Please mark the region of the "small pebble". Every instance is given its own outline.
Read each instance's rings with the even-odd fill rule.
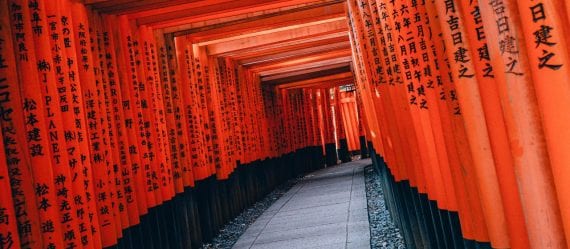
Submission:
[[[279,186],[273,191],[262,199],[263,200],[257,202],[251,207],[244,211],[221,229],[218,234],[211,243],[207,243],[202,245],[201,249],[231,249],[234,244],[236,243],[239,238],[256,219],[260,216],[276,201],[303,178],[295,178]]]
[[[368,166],[365,170],[366,194],[367,198],[371,238],[371,248],[376,249],[380,248],[385,249],[406,249],[405,243],[397,227],[393,221],[389,212],[384,202],[383,190],[381,186],[380,178],[372,166]]]

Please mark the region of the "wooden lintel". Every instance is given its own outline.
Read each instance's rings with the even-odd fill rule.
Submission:
[[[344,73],[336,74],[327,76],[310,79],[295,82],[283,84],[278,85],[278,87],[283,88],[287,88],[297,86],[301,86],[318,84],[324,82],[330,82],[340,80],[344,80],[348,78],[353,78],[353,76],[352,72],[346,72]]]
[[[335,1],[304,5],[295,8],[290,7],[268,11],[261,11],[224,18],[199,22],[189,23],[187,24],[164,28],[164,33],[174,33],[175,36],[190,35],[194,41],[204,41],[213,37],[218,37],[230,33],[236,33],[249,31],[254,32],[261,30],[297,24],[317,20],[328,19],[332,17],[345,14],[344,1],[336,0]]]
[[[350,72],[350,67],[346,63],[344,66],[340,66],[336,65],[336,67],[328,68],[318,68],[318,70],[296,74],[294,75],[290,75],[286,77],[274,78],[274,76],[271,78],[261,78],[261,82],[269,84],[282,84],[294,82],[316,78],[332,75],[343,73]]]
[[[136,13],[143,16],[136,18],[139,24],[146,24],[153,27],[158,28],[174,27],[200,21],[211,20],[250,13],[254,12],[263,11],[310,3],[316,1],[306,0],[241,0],[237,1],[217,0],[206,0],[214,3],[218,1],[224,1],[223,4],[211,4],[196,8],[181,8],[177,10],[164,13],[161,13],[159,9],[155,10],[150,10],[146,13]]]
[[[330,69],[347,68],[350,72],[350,62],[341,62],[341,63],[325,65],[316,67],[302,68],[298,70],[294,70],[292,71],[288,70],[284,72],[275,72],[272,74],[265,74],[261,78],[262,81],[270,82],[271,81],[285,79],[296,76],[308,74],[321,71],[332,70]]]
[[[250,58],[242,60],[238,60],[238,64],[239,63],[245,66],[249,66],[261,63],[265,63],[270,61],[274,61],[297,57],[302,56],[309,56],[316,53],[321,53],[341,50],[350,49],[350,43],[346,42],[341,42],[339,43],[329,44],[318,46],[308,46],[305,48],[279,53],[272,53],[258,57]]]
[[[211,55],[217,55],[233,51],[247,48],[260,47],[272,44],[285,42],[314,37],[318,37],[322,35],[326,35],[331,33],[346,32],[345,35],[348,35],[347,19],[339,19],[331,22],[321,23],[296,29],[280,31],[272,33],[259,35],[254,37],[248,37],[241,39],[213,44],[207,46],[208,53]]]
[[[262,77],[269,75],[277,74],[280,73],[296,71],[303,69],[314,68],[323,67],[323,66],[336,64],[343,63],[349,63],[352,61],[352,57],[348,56],[350,57],[333,58],[333,59],[318,61],[311,63],[307,63],[294,66],[285,67],[281,68],[277,68],[272,70],[260,71],[259,74]]]
[[[308,47],[315,46],[320,46],[324,44],[333,44],[339,42],[349,42],[348,37],[344,31],[339,32],[327,34],[316,37],[311,37],[283,42],[274,43],[259,47],[251,47],[233,51],[226,53],[218,55],[223,56],[230,57],[235,60],[241,60],[255,57],[259,57],[268,54],[273,54],[280,53],[302,49]]]
[[[293,67],[316,62],[320,62],[337,63],[342,62],[349,61],[351,57],[351,50],[340,50],[336,51],[308,56],[302,56],[282,61],[264,63],[255,65],[247,68],[256,72],[261,72],[266,71],[288,67]]]

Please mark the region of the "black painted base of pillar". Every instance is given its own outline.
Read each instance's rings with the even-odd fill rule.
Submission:
[[[337,165],[338,161],[338,159],[336,149],[336,145],[333,143],[328,143],[330,144],[325,144],[325,149],[326,165],[329,166]]]
[[[370,156],[367,144],[366,138],[365,136],[361,136],[359,137],[360,147],[360,154],[362,159],[369,158]]]
[[[123,237],[119,241],[117,245],[109,248],[126,249],[157,249],[166,248],[181,249],[200,248],[203,243],[210,242],[224,225],[237,216],[244,210],[249,207],[269,193],[276,187],[290,179],[325,167],[322,146],[314,146],[301,149],[277,158],[269,158],[252,162],[248,164],[240,164],[227,180],[218,180],[213,176],[197,182],[194,188],[186,188],[184,192],[177,195],[171,200],[149,210],[148,214],[141,217],[141,223],[123,231]]]
[[[351,156],[349,151],[347,139],[339,139],[339,144],[340,148],[338,150],[338,156],[342,163],[346,163],[351,161]]]
[[[437,202],[428,198],[427,194],[418,192],[418,189],[410,185],[408,181],[404,181],[396,182],[388,167],[382,157],[376,153],[371,143],[368,141],[368,147],[373,163],[375,170],[380,176],[384,192],[384,196],[387,207],[394,221],[401,231],[408,248],[466,248],[470,249],[491,248],[490,243],[470,240],[463,238],[459,217],[457,212],[455,212],[438,208]]]

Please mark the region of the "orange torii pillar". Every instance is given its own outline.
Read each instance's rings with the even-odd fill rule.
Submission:
[[[325,155],[325,161],[327,166],[332,166],[337,164],[338,159],[336,150],[336,146],[334,140],[334,129],[330,101],[330,89],[320,89],[320,107],[322,123],[322,129],[324,143]]]
[[[346,132],[347,128],[347,125],[343,111],[342,112],[341,95],[338,87],[334,87],[334,101],[332,102],[332,106],[334,118],[335,129],[336,137],[335,135],[336,141],[338,156],[342,163],[350,162],[351,160],[349,153],[348,135],[350,135]]]
[[[357,117],[359,122],[358,123],[358,130],[360,149],[360,154],[362,159],[370,157],[368,147],[367,141],[366,130],[368,130],[366,122],[366,118],[363,114],[362,109],[363,108],[361,96],[358,91],[355,90],[356,112]]]
[[[341,103],[340,105],[341,109],[342,119],[345,125],[345,131],[348,145],[348,149],[351,154],[356,152],[359,148],[358,147],[359,134],[358,129],[358,125],[359,121],[356,115],[356,104],[353,92],[348,91],[340,92],[340,97],[339,99]]]

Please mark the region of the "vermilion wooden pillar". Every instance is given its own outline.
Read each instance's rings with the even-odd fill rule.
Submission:
[[[501,247],[508,247],[509,245],[504,208],[499,190],[498,180],[492,156],[488,134],[484,120],[484,116],[479,91],[474,76],[474,70],[472,64],[466,63],[472,59],[468,59],[463,62],[451,63],[451,71],[454,77],[457,81],[456,86],[461,111],[465,120],[465,125],[473,157],[477,179],[480,191],[483,211],[489,232],[490,239],[494,246]],[[469,40],[463,39],[461,44],[454,42],[452,36],[456,33],[465,34],[465,29],[460,24],[459,27],[451,26],[440,19],[445,43],[447,48],[448,58],[454,58],[453,53],[459,49],[470,46]],[[444,5],[436,2],[433,6],[428,4],[428,14],[431,8],[436,8],[439,15],[447,18],[451,18],[458,15],[457,10],[447,11]]]
[[[57,206],[57,194],[53,178],[52,158],[50,149],[48,128],[42,94],[38,90],[41,86],[39,75],[35,72],[38,68],[34,43],[30,9],[26,1],[9,1],[10,15],[18,17],[11,20],[12,32],[14,47],[18,48],[14,68],[18,73],[19,84],[15,91],[21,91],[21,109],[13,111],[24,117],[22,125],[23,129],[21,133],[26,142],[20,141],[24,147],[22,155],[28,156],[29,161],[27,165],[31,170],[31,175],[28,175],[29,179],[33,179],[33,185],[34,191],[30,198],[34,198],[38,208],[29,212],[37,213],[39,217],[39,227],[43,227],[39,234],[31,235],[36,238],[28,240],[24,238],[21,242],[36,241],[35,245],[48,245],[52,244],[58,247],[63,247],[62,223],[57,222],[60,218]]]
[[[45,119],[47,123],[47,131],[49,135],[46,139],[50,148],[44,148],[51,152],[51,164],[53,168],[53,177],[54,187],[53,191],[57,193],[68,192],[66,195],[57,194],[57,201],[52,204],[54,208],[58,208],[59,212],[59,219],[62,224],[62,235],[69,234],[80,234],[79,227],[79,222],[75,222],[73,217],[77,214],[78,210],[76,204],[73,200],[75,196],[86,196],[83,194],[75,193],[75,191],[83,191],[83,189],[76,190],[72,186],[72,175],[68,166],[69,160],[65,144],[64,127],[62,118],[61,107],[58,94],[58,87],[56,83],[56,68],[51,66],[52,57],[49,31],[39,32],[36,30],[30,38],[33,39],[34,47],[29,48],[36,50],[37,71],[32,73],[37,74],[40,85],[44,106],[44,110],[46,114]],[[38,5],[34,6],[29,9],[29,15],[39,17],[39,21],[31,23],[36,27],[47,27],[47,18],[45,6],[42,1],[38,1]],[[82,245],[80,235],[73,238],[65,237],[63,242],[65,246],[78,246]]]
[[[4,40],[0,45],[0,56],[3,60],[0,67],[0,79],[1,93],[3,97],[0,106],[6,115],[0,121],[2,127],[3,147],[6,152],[6,168],[3,183],[8,183],[11,189],[2,195],[3,200],[10,198],[2,205],[14,205],[5,207],[7,215],[14,215],[6,217],[10,223],[2,225],[2,235],[4,239],[15,246],[19,245],[24,248],[38,247],[42,245],[39,214],[35,199],[34,186],[29,158],[26,151],[25,123],[22,106],[22,97],[20,93],[17,66],[16,62],[23,55],[13,48],[19,47],[12,38],[12,27],[10,21],[10,13],[7,7],[11,1],[0,1],[1,6],[0,11],[0,33]],[[20,233],[16,225],[20,227],[24,224],[29,224],[29,229],[27,233]],[[16,216],[15,209],[23,211],[20,215]],[[8,115],[16,113],[20,115]]]
[[[565,194],[570,187],[569,183],[570,173],[567,167],[570,157],[567,152],[568,144],[564,142],[570,135],[567,128],[570,124],[570,117],[567,113],[556,110],[561,106],[567,106],[570,89],[568,83],[570,72],[567,65],[569,60],[568,39],[569,26],[568,11],[565,16],[562,10],[564,5],[569,6],[568,1],[554,0],[556,1],[535,1],[531,2],[519,1],[506,1],[509,6],[518,6],[518,12],[512,9],[520,19],[513,17],[515,23],[520,21],[521,32],[526,44],[526,51],[539,110],[542,118],[542,125],[544,132],[552,174],[555,185],[554,189],[549,185],[550,179],[549,169],[537,164],[536,170],[544,174],[544,195],[542,200],[552,213],[552,217],[556,216],[555,206],[557,201],[564,228],[558,228],[556,222],[541,223],[545,220],[527,216],[527,220],[536,221],[538,226],[550,226],[553,230],[549,235],[553,244],[563,247],[562,239],[564,233],[567,247],[570,245],[570,198]],[[557,194],[557,200],[548,195],[553,189]],[[542,203],[535,198],[533,202],[539,202],[534,207],[538,208]],[[534,182],[537,179],[528,179]],[[535,234],[540,238],[542,235]],[[532,239],[533,245],[536,240]],[[534,174],[529,172],[529,176]]]
[[[509,74],[502,73],[504,66],[493,66],[501,63],[491,63],[494,61],[500,61],[500,59],[495,57],[497,54],[488,50],[496,48],[494,44],[489,44],[489,41],[495,41],[490,37],[495,37],[496,33],[493,29],[483,30],[483,18],[489,18],[482,14],[478,1],[475,1],[469,4],[461,2],[459,6],[463,15],[460,19],[465,22],[467,35],[472,47],[471,52],[475,73],[481,94],[481,98],[483,106],[497,173],[500,178],[499,182],[507,219],[510,237],[519,239],[511,240],[512,246],[516,248],[528,248],[528,238],[519,196],[512,194],[517,188],[513,165],[513,161],[507,133],[508,123],[514,122],[505,122],[503,111],[510,117],[514,114],[511,108],[507,107],[501,107],[501,102],[497,85],[505,85],[504,78],[509,77]],[[516,75],[511,75],[514,77],[520,77]]]
[[[336,137],[336,142],[338,149],[338,156],[341,162],[345,163],[350,161],[349,149],[348,138],[349,134],[346,129],[349,124],[347,122],[343,114],[341,103],[341,98],[339,88],[335,87],[333,96],[334,100],[333,104],[334,112],[335,129]]]
[[[117,243],[117,239],[120,234],[120,224],[116,224],[121,220],[116,219],[114,205],[114,186],[108,173],[110,169],[108,163],[110,158],[108,153],[106,152],[108,148],[99,145],[103,143],[106,129],[102,125],[100,120],[103,116],[99,102],[98,93],[95,74],[93,70],[94,64],[93,55],[91,52],[91,44],[87,14],[84,6],[78,3],[67,3],[66,7],[71,18],[69,29],[73,35],[71,42],[76,52],[75,62],[77,65],[77,76],[80,83],[80,92],[83,98],[85,114],[85,122],[89,144],[91,165],[93,172],[94,186],[94,189],[99,219],[102,243],[103,246],[110,246]]]

